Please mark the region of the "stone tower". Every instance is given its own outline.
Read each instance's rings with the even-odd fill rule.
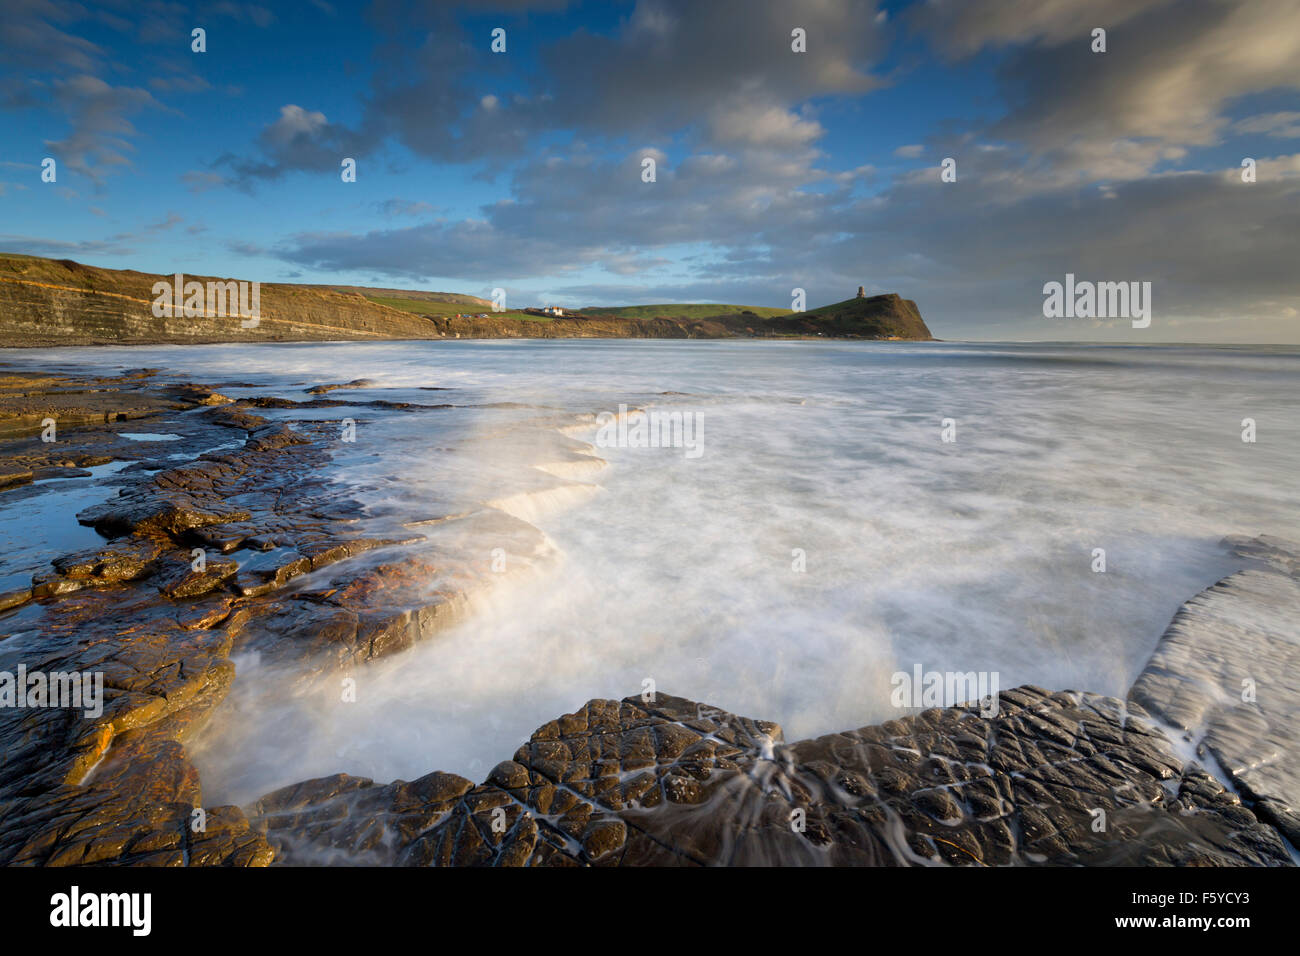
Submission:
[[[856,298],[860,299],[865,298],[865,291],[864,286],[859,286]]]

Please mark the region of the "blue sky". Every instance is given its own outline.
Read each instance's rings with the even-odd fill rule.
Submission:
[[[602,305],[680,300],[788,306],[797,286],[814,306],[850,297],[859,284],[915,299],[936,334],[948,338],[1300,342],[1300,5],[1290,0],[1097,0],[1048,4],[1032,0],[901,3],[864,0],[639,0],[622,4],[513,0],[497,3],[66,3],[8,0],[0,35],[0,249],[73,259],[107,267],[285,281],[393,286],[484,294],[503,286],[514,304]],[[1154,323],[1140,332],[1125,321],[1044,319],[1041,287],[1070,273],[1096,281],[1151,281]],[[341,158],[357,159],[357,182],[340,181]],[[42,183],[40,161],[57,159],[58,182]],[[942,158],[957,160],[957,182],[940,181]],[[657,182],[641,182],[641,160],[657,160]],[[793,28],[807,31],[807,53],[790,50]],[[192,28],[206,30],[207,52],[191,52]],[[1256,159],[1256,181],[1241,182],[1242,158]],[[1106,29],[1107,52],[1092,52],[1094,28]],[[491,52],[496,27],[506,30],[506,53]]]

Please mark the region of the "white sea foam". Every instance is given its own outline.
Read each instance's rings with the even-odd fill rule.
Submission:
[[[514,401],[592,414],[627,402],[708,414],[708,453],[694,460],[666,448],[601,448],[610,467],[581,479],[605,488],[576,507],[529,514],[565,554],[560,567],[542,579],[520,581],[483,600],[465,623],[399,659],[374,665],[359,683],[357,703],[285,696],[249,659],[239,661],[239,704],[224,709],[197,758],[209,801],[242,801],[296,780],[342,770],[386,780],[442,769],[481,779],[538,725],[593,698],[635,695],[650,678],[658,690],[783,723],[789,740],[892,718],[890,674],[910,670],[996,672],[1004,689],[1026,682],[1124,695],[1179,603],[1234,568],[1216,542],[1229,532],[1300,537],[1294,476],[1300,473],[1300,354],[1294,349],[1246,349],[792,343],[568,342],[369,344],[132,350],[123,365],[184,363],[195,379],[252,381],[300,398],[302,385],[367,377],[393,400],[460,403]],[[357,445],[340,452],[339,469],[385,507],[423,519],[443,497],[509,498],[509,473],[543,463],[496,453],[480,468],[473,448],[494,426],[527,420],[529,412],[455,410],[445,420],[367,410]],[[1241,419],[1257,420],[1258,442],[1241,442]],[[956,442],[941,441],[942,419],[955,420]],[[1106,573],[1092,572],[1096,548],[1106,551]],[[807,571],[791,569],[801,549]]]

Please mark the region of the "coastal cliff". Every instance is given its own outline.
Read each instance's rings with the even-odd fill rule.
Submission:
[[[69,345],[175,344],[469,338],[759,338],[820,337],[892,340],[928,340],[932,338],[914,303],[892,294],[848,301],[805,312],[762,315],[746,310],[701,317],[698,307],[688,307],[678,314],[668,305],[661,314],[622,314],[594,309],[557,316],[543,315],[537,310],[494,313],[489,302],[471,296],[356,287],[261,283],[259,321],[245,328],[237,315],[153,315],[154,283],[173,280],[174,276],[97,268],[72,261],[0,254],[0,347],[43,347]],[[215,277],[187,274],[184,280],[204,283],[229,281]]]

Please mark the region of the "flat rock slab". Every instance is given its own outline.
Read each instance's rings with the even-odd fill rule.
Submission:
[[[67,377],[53,373],[0,371],[0,440],[41,433],[48,419],[54,419],[59,430],[72,429],[143,418],[200,404],[215,404],[228,400],[203,387],[186,384],[144,389],[139,385],[147,375],[125,373],[121,377],[83,378]]]
[[[1279,827],[1294,846],[1300,846],[1300,715],[1300,632],[1296,618],[1300,597],[1300,547],[1266,537],[1229,541],[1238,555],[1258,561],[1261,566],[1232,574],[1186,603],[1170,624],[1148,664],[1130,691],[1129,699],[1145,708],[1203,760],[1212,761],[1262,816]]]
[[[785,745],[779,726],[679,698],[599,700],[544,726],[480,785],[443,773],[387,785],[341,775],[300,783],[265,796],[245,811],[277,852],[277,862],[427,865],[1005,865],[1009,864],[1284,865],[1291,861],[1283,841],[1210,776],[1176,758],[1165,736],[1116,699],[1027,687],[1001,693],[1001,711],[991,718],[964,707],[937,710],[821,738]]]

